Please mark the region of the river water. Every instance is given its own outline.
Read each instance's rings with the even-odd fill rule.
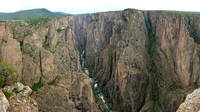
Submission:
[[[89,71],[85,63],[85,57],[84,59],[85,55],[85,51],[83,50],[80,57],[81,65],[82,68],[89,77],[92,83],[91,84],[93,88],[93,92],[95,97],[96,103],[97,103],[99,108],[100,108],[102,112],[112,112],[112,109],[111,111],[107,103],[104,98],[103,93],[102,93],[100,88],[96,82],[92,77],[93,74],[90,72]]]

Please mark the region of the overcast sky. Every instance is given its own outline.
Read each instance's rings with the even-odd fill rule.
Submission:
[[[200,0],[2,0],[0,4],[0,12],[13,12],[21,10],[37,8],[46,8],[52,11],[62,11],[68,13],[76,14],[81,13],[85,13],[98,12],[105,11],[122,10],[126,8],[133,8],[145,10],[173,10],[192,11],[199,11],[200,13]]]

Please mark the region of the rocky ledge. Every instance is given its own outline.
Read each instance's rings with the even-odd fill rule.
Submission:
[[[200,112],[200,89],[198,89],[194,90],[191,94],[187,95],[187,96],[184,102],[181,104],[176,112]]]
[[[21,83],[19,82],[12,86],[5,86],[5,87],[0,89],[0,108],[1,112],[38,112],[38,106],[35,100],[32,98],[30,96],[32,92],[32,90],[29,86],[25,86]]]

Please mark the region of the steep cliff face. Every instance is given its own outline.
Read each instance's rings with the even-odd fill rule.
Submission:
[[[90,84],[91,82],[88,77],[81,69],[79,59],[79,54],[75,47],[75,42],[73,37],[74,33],[70,27],[68,27],[68,22],[67,22],[70,17],[61,18],[50,20],[41,20],[39,23],[35,24],[24,22],[5,22],[1,23],[0,35],[1,41],[1,47],[0,51],[1,57],[0,56],[1,61],[6,62],[14,66],[18,71],[20,75],[21,82],[33,88],[33,92],[31,97],[35,99],[38,103],[39,111],[44,112],[67,112],[65,111],[74,112],[80,112],[84,111],[97,112],[99,111],[93,97],[93,92]],[[12,103],[15,103],[15,100],[12,100]]]
[[[190,31],[195,31],[193,26],[189,23],[199,24],[195,21],[199,18],[192,18],[187,15],[176,14],[170,13],[165,13],[151,12],[148,17],[151,25],[152,33],[153,38],[155,38],[155,42],[153,60],[156,69],[155,73],[157,78],[157,83],[159,91],[158,92],[158,100],[164,110],[169,112],[176,111],[177,108],[184,99],[186,95],[190,91],[198,86],[199,86],[199,58],[199,46],[196,40],[199,37]]]
[[[0,59],[0,61],[4,61],[8,63],[13,65],[18,71],[20,74],[22,70],[22,54],[20,48],[20,46],[19,41],[18,43],[16,39],[14,39],[14,37],[13,32],[11,26],[10,26],[5,23],[1,23],[0,28],[1,29],[0,32],[0,44],[1,42],[0,49],[0,53],[1,51],[0,56],[1,54]]]
[[[149,43],[148,32],[145,21],[145,17],[143,16],[143,12],[139,11],[124,11],[122,12],[112,12],[102,13],[87,15],[83,15],[73,16],[69,21],[69,27],[73,29],[72,37],[74,38],[76,45],[80,52],[85,51],[86,53],[85,57],[87,65],[90,71],[94,73],[94,77],[99,84],[103,91],[107,101],[114,111],[139,111],[143,106],[147,98],[150,99],[150,95],[153,96],[152,94],[148,94],[149,91],[153,92],[152,88],[151,91],[147,89],[149,82],[149,78],[151,74],[148,73],[150,67],[148,66],[151,62],[148,53],[148,45]]]
[[[75,39],[81,40],[78,45],[82,44],[81,48],[85,49],[86,53],[86,60],[89,67],[93,71],[95,80],[100,84],[105,95],[111,106],[113,111],[131,111],[135,112],[139,111],[144,112],[156,112],[154,111],[160,112],[164,111],[169,112],[175,112],[181,102],[183,102],[186,95],[192,90],[199,86],[199,42],[199,21],[198,17],[193,18],[188,14],[169,12],[145,12],[133,10],[128,11],[103,13],[88,15],[82,15],[76,16],[71,20],[76,23],[77,19],[84,18],[77,23],[79,25],[71,25],[75,31]]]
[[[103,88],[105,96],[109,98],[109,102],[113,110],[124,111],[139,111],[145,100],[146,93],[147,89],[148,79],[148,75],[147,73],[148,69],[146,65],[148,65],[148,57],[146,48],[148,40],[147,35],[144,18],[142,12],[121,12],[117,14],[108,15],[110,16],[100,15],[101,16],[108,17],[112,17],[111,21],[113,22],[111,26],[107,26],[112,32],[108,35],[104,37],[108,40],[105,46],[103,50],[99,51],[99,55],[96,59],[95,68],[95,77],[99,82]],[[94,48],[88,45],[88,49]],[[101,21],[99,21],[99,24],[102,24]],[[86,51],[87,54],[87,48]]]

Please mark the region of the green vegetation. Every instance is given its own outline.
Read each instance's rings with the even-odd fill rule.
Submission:
[[[44,86],[44,82],[43,84],[42,79],[41,77],[40,79],[36,84],[35,82],[32,86],[32,90],[35,91],[36,91],[40,88]]]
[[[128,19],[124,13],[123,12],[121,16],[123,21],[127,23],[128,21]]]
[[[192,19],[196,19],[200,17],[200,13],[198,12],[190,12],[180,11],[166,10],[157,10],[159,11],[155,11],[157,12],[165,14],[166,13],[173,14],[177,14],[188,17]]]
[[[45,40],[43,44],[43,48],[45,48],[47,50],[50,48],[49,41],[48,42],[49,36],[47,34],[45,37]]]
[[[168,92],[169,91],[173,91],[177,89],[182,89],[182,86],[177,84],[177,83],[174,82],[173,84],[169,85],[169,87],[167,87]]]
[[[19,81],[19,75],[15,68],[11,66],[11,65],[4,62],[0,62],[0,87],[2,87],[6,85],[10,85],[15,83]]]
[[[195,22],[190,20],[188,23],[187,25],[186,23],[186,27],[187,27],[190,38],[194,40],[195,43],[200,44],[200,38],[198,38],[197,32],[198,34],[197,30],[194,29],[194,23],[192,22]]]
[[[146,21],[149,21],[146,23],[148,23],[147,25],[148,35],[149,39],[148,52],[151,62],[151,64],[149,70],[150,75],[149,79],[150,87],[150,100],[154,102],[157,102],[158,98],[158,87],[157,83],[158,84],[157,80],[158,78],[157,76],[158,72],[157,67],[154,61],[157,59],[155,59],[156,55],[155,49],[156,45],[155,47],[156,43],[156,39],[155,34],[151,26],[151,22],[148,22],[150,21],[148,17]]]
[[[33,46],[27,43],[25,45],[23,42],[22,51],[23,53],[27,54],[32,57],[33,56],[33,52],[36,50],[32,47]],[[22,43],[21,42],[21,44],[22,44]]]
[[[130,8],[126,8],[128,9],[124,9],[124,11],[138,11],[138,9]]]
[[[4,85],[5,77],[1,76],[0,77],[0,87],[2,87]]]
[[[24,41],[20,41],[20,48],[22,52],[23,49]]]
[[[62,31],[64,31],[64,29],[60,29],[60,28],[56,30],[58,33]]]
[[[33,34],[33,32],[29,30],[25,32],[24,33],[24,37],[28,36],[32,36]]]
[[[95,66],[93,65],[88,65],[87,67],[89,72],[92,73],[93,73],[94,69]]]
[[[92,14],[91,18],[92,16],[91,21],[92,22],[98,22],[99,18],[99,13],[96,13]]]
[[[60,46],[62,46],[62,42],[61,41],[57,41],[56,46],[56,48]]]
[[[2,91],[6,97],[7,99],[11,99],[9,98],[14,94],[10,92],[5,90],[2,90]]]
[[[58,17],[70,15],[72,14],[68,14],[60,12],[52,12],[46,9],[42,8],[43,9],[39,9],[25,10],[12,13],[0,13],[0,19],[1,21],[10,20],[26,20],[40,18],[47,18]]]
[[[32,26],[40,25],[45,23],[49,21],[51,19],[49,18],[34,18],[36,19],[32,19],[26,20],[29,25]]]

